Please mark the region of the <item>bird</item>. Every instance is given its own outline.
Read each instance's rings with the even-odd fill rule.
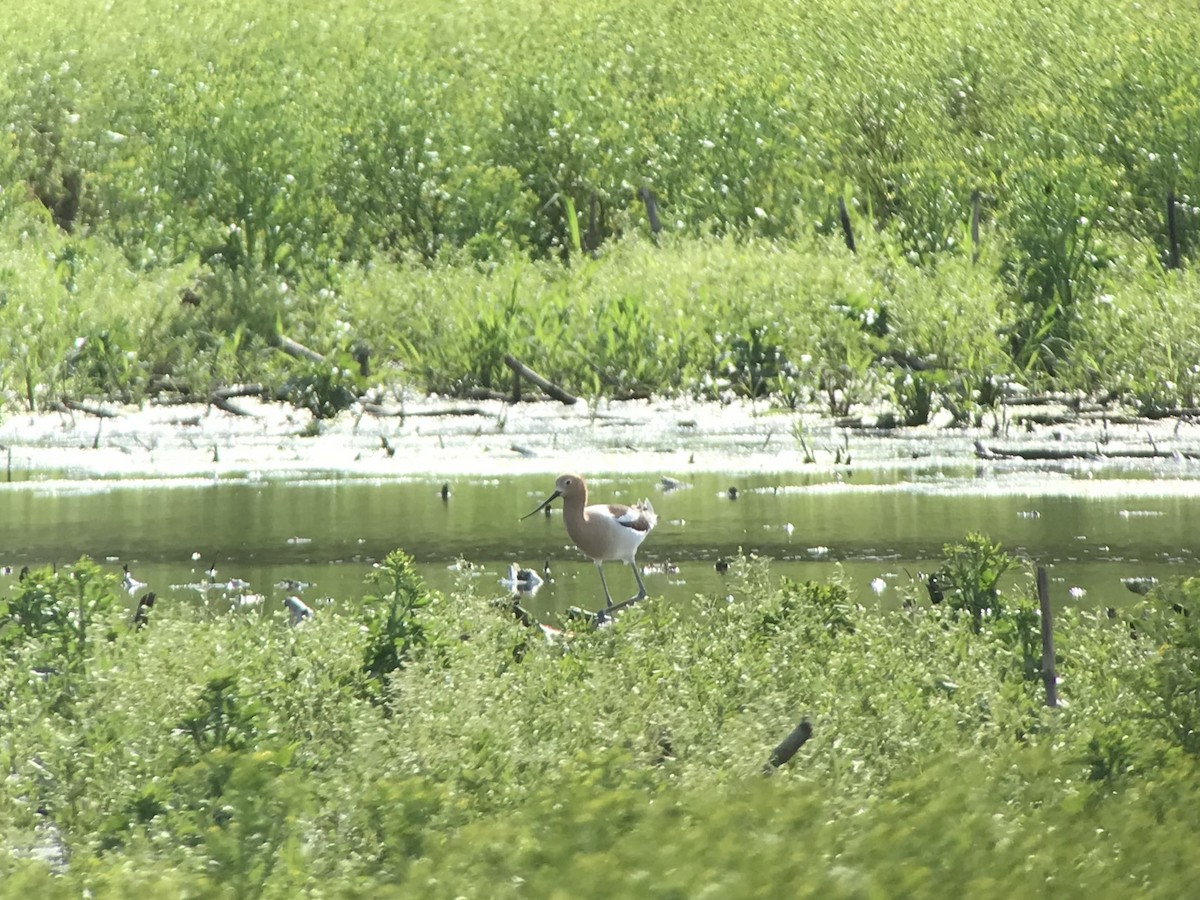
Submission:
[[[499,580],[501,584],[516,593],[531,594],[536,593],[543,583],[542,577],[534,570],[520,567],[516,562],[510,564],[507,576]]]
[[[298,597],[293,595],[284,599],[283,604],[290,614],[292,625],[299,625],[305,621],[314,618],[314,611]]]
[[[633,506],[618,504],[588,504],[588,490],[584,478],[576,474],[563,474],[556,479],[554,492],[540,505],[521,519],[527,518],[542,510],[560,496],[563,500],[563,517],[567,532],[572,541],[597,566],[608,607],[613,607],[613,599],[607,585],[602,566],[605,561],[627,562],[633,570],[638,586],[638,593],[625,603],[631,604],[643,600],[647,592],[635,559],[637,549],[656,524],[657,516],[649,500],[643,500]]]
[[[123,573],[122,584],[125,589],[132,595],[143,588],[147,586],[145,582],[141,582],[134,577],[130,571],[127,563],[123,565]]]

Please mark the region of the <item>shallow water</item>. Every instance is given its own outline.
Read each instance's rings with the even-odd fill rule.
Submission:
[[[552,477],[455,478],[444,501],[441,479],[263,478],[76,480],[40,473],[0,486],[0,562],[15,571],[0,577],[1,590],[21,566],[70,562],[86,554],[119,572],[123,563],[162,600],[263,609],[280,616],[283,597],[298,591],[285,580],[308,583],[300,594],[317,609],[330,597],[343,604],[361,598],[371,565],[398,546],[412,554],[430,587],[445,591],[468,584],[483,596],[508,596],[500,581],[511,561],[540,570],[548,563],[553,578],[523,604],[547,618],[571,606],[596,608],[603,600],[595,569],[568,543],[559,512],[518,521],[553,489]],[[936,568],[944,544],[980,530],[1022,557],[1049,567],[1056,600],[1090,607],[1123,606],[1134,600],[1121,578],[1195,574],[1200,546],[1200,468],[1182,464],[1169,468],[952,466],[740,475],[665,473],[687,485],[670,491],[653,475],[590,478],[593,500],[626,502],[649,496],[660,520],[638,555],[650,593],[675,602],[727,588],[714,563],[743,551],[771,557],[773,571],[797,579],[826,579],[843,572],[863,603],[893,606],[910,596],[926,601],[916,574]],[[610,562],[605,570],[616,600],[633,594],[635,583],[626,567]]]

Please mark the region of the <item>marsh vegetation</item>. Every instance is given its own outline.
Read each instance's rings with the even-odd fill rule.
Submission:
[[[294,4],[144,0],[104,5],[49,0],[6,7],[0,67],[0,384],[6,411],[112,400],[135,404],[227,397],[242,384],[327,419],[358,400],[415,391],[486,397],[508,390],[507,352],[583,397],[743,398],[839,416],[882,407],[897,425],[978,424],[1011,392],[1052,392],[1107,414],[1192,415],[1200,405],[1200,200],[1200,18],[1176,3],[936,1],[705,4],[580,2]],[[137,628],[117,577],[91,561],[31,572],[0,597],[0,891],[7,896],[555,896],[742,896],[787,890],[817,896],[1186,896],[1194,889],[1200,750],[1200,585],[1161,584],[1133,611],[1062,610],[1056,622],[1060,707],[1046,707],[1031,574],[997,542],[971,534],[945,546],[940,605],[919,592],[906,609],[864,611],[839,579],[798,583],[772,575],[765,560],[739,559],[730,591],[636,606],[610,626],[547,639],[473,591],[430,592],[401,550],[386,558],[364,588],[295,627],[286,614],[231,617],[160,603]],[[767,778],[768,756],[806,718],[813,736]]]
[[[244,382],[326,417],[373,387],[460,393],[507,391],[506,351],[583,396],[752,396],[844,414],[863,403],[887,403],[898,424],[922,424],[942,410],[956,423],[976,420],[1013,386],[1059,391],[1156,416],[1196,407],[1199,286],[1191,267],[1199,243],[1196,18],[1163,3],[870,4],[761,2],[737,8],[605,3],[407,4],[401,16],[359,1],[327,9],[144,1],[82,16],[71,2],[9,11],[0,82],[0,388],[9,400],[34,408],[91,398],[170,400]],[[856,241],[851,253],[839,225],[840,202]],[[294,340],[321,357],[279,353]],[[643,200],[653,198],[661,231],[652,229]]]

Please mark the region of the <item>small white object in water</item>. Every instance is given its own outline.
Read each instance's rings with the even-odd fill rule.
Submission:
[[[1086,595],[1087,590],[1079,586],[1073,586],[1068,589],[1068,593],[1072,598],[1079,599]]]
[[[870,582],[870,587],[874,593],[879,594],[883,592],[887,587],[887,583],[881,577],[877,577]]]
[[[784,526],[784,529],[789,538],[790,539],[794,531],[794,526],[791,522],[787,522]]]
[[[827,555],[831,550],[825,546],[809,547],[806,551],[812,556],[817,557]]]

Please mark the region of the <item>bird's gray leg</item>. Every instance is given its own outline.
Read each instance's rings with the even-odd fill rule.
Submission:
[[[599,573],[606,599],[606,606],[613,606],[611,595],[607,586],[602,566],[602,562],[597,561],[595,564]]]
[[[639,587],[639,592],[635,597],[631,598],[629,602],[639,602],[645,598],[647,593],[646,589],[640,574],[639,568],[635,562],[631,561],[630,564],[633,571]]]

